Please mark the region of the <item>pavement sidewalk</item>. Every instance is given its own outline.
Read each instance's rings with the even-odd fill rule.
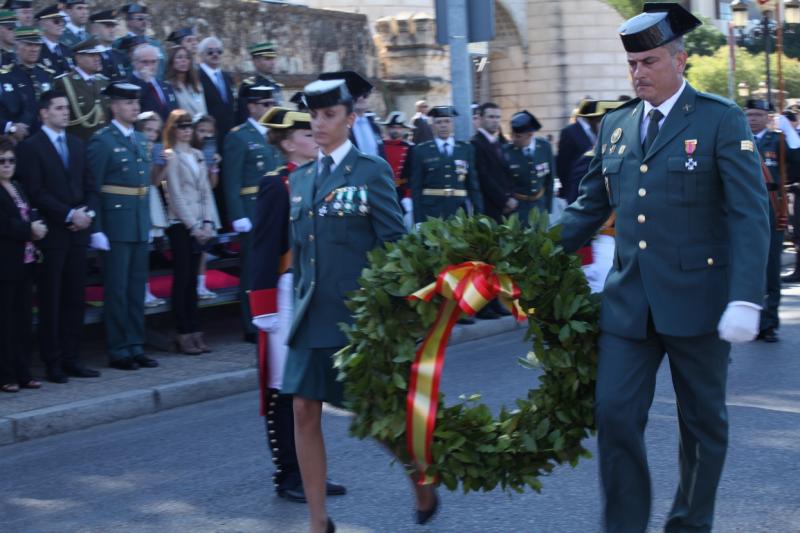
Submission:
[[[201,323],[207,324],[206,339],[214,352],[197,356],[157,351],[147,353],[160,362],[159,368],[124,371],[107,368],[100,325],[90,328],[86,337],[95,339],[84,342],[82,359],[88,367],[100,369],[102,377],[94,379],[72,379],[66,384],[55,384],[44,381],[40,390],[23,390],[16,394],[0,393],[0,445],[8,444],[80,429],[257,389],[256,353],[254,345],[243,342],[237,312],[239,306],[226,306],[213,311],[203,312]],[[497,320],[485,321],[477,320],[474,325],[456,327],[451,338],[451,345],[506,332],[519,327],[510,316]],[[148,328],[162,330],[172,321],[169,315],[148,316]],[[40,379],[45,371],[34,361],[33,374]]]

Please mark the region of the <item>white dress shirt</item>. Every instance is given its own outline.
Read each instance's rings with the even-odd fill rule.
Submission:
[[[353,146],[351,141],[348,138],[342,145],[338,147],[329,154],[334,159],[330,169],[331,173],[334,171],[350,151]],[[318,172],[321,172],[323,168],[322,160],[326,155],[320,150],[317,158]]]
[[[644,111],[640,131],[640,139],[644,142],[648,126],[650,121],[649,114],[652,109],[656,108],[663,114],[663,118],[659,122],[659,131],[667,117],[687,85],[686,80],[684,79],[680,88],[670,97],[658,106],[654,106],[645,100],[644,105]]]
[[[114,118],[111,122],[117,127],[126,138],[133,140],[132,136],[135,131],[133,127],[128,127],[130,128],[124,126]]]
[[[268,131],[268,128],[257,121],[251,117],[248,120],[248,121],[262,136],[266,136]]]
[[[454,138],[452,136],[446,139],[442,139],[438,137],[434,138],[439,152],[442,153],[446,142],[448,146],[447,151],[447,156],[452,156],[453,152],[454,144]]]
[[[378,144],[375,133],[367,117],[362,115],[357,117],[354,124],[353,131],[359,150],[364,153],[369,155],[378,156]]]

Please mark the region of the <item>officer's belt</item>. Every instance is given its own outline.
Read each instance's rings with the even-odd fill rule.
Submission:
[[[149,188],[148,186],[134,187],[115,185],[102,185],[101,190],[102,193],[132,196],[144,196],[148,194]]]
[[[257,194],[259,189],[258,186],[251,186],[247,187],[244,187],[240,189],[240,195],[245,196],[243,195],[248,195]]]
[[[518,200],[525,201],[536,201],[542,198],[544,195],[545,190],[543,189],[534,195],[525,195],[517,193],[513,193],[513,197]]]
[[[450,188],[438,189],[429,189],[427,188],[422,191],[423,196],[432,196],[455,197],[467,197],[467,191],[462,189],[454,189]]]

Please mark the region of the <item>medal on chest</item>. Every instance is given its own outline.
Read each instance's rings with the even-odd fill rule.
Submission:
[[[687,170],[692,171],[697,167],[698,163],[692,157],[696,149],[698,141],[695,139],[689,139],[684,141],[685,147],[685,151],[687,155],[687,160],[685,166]]]

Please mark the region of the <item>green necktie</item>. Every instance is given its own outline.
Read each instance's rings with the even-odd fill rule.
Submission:
[[[333,162],[332,156],[328,155],[322,158],[322,169],[317,177],[317,184],[320,185],[331,175],[331,169]]]
[[[648,114],[650,121],[647,128],[645,140],[643,148],[644,154],[646,155],[654,143],[659,131],[659,123],[664,116],[659,110],[654,108]]]

